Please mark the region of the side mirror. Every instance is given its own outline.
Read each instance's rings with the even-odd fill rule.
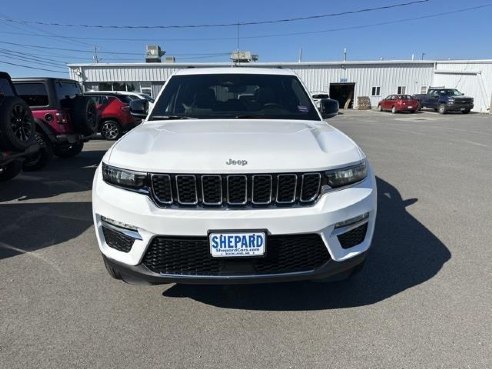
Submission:
[[[136,100],[132,100],[129,105],[130,105],[130,111],[131,115],[137,118],[146,118],[148,114],[148,101],[146,100],[142,100],[138,99]]]
[[[320,112],[323,119],[331,118],[337,115],[338,115],[339,109],[339,104],[337,100],[329,99],[323,99],[321,100],[320,101]]]

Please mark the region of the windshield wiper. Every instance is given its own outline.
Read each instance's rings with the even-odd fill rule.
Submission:
[[[171,120],[188,119],[195,119],[187,116],[177,115],[154,115],[150,117],[149,120]]]

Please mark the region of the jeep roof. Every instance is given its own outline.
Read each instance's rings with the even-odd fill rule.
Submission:
[[[12,96],[16,95],[16,91],[9,74],[5,72],[0,72],[0,96]]]
[[[72,79],[51,77],[26,77],[22,78],[17,78],[11,79],[16,87],[19,96],[21,96],[29,105],[34,110],[44,109],[48,107],[57,108],[61,108],[61,100],[67,96],[82,94],[82,90],[78,82]],[[68,91],[61,96],[56,87],[56,83],[63,83],[76,85],[77,90],[75,94],[72,93],[75,91]],[[32,92],[23,90],[23,86],[28,85],[29,84],[45,85],[45,90]]]

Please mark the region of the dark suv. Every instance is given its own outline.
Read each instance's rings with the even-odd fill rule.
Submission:
[[[18,94],[31,108],[35,120],[39,123],[38,133],[48,149],[44,152],[49,156],[50,151],[56,155],[63,158],[73,157],[82,151],[84,143],[90,139],[97,130],[97,113],[95,103],[91,97],[83,96],[80,86],[76,81],[68,79],[52,78],[26,78],[12,79]]]
[[[35,125],[30,108],[22,99],[17,96],[9,74],[0,71],[0,181],[4,181],[12,178],[21,172],[23,162],[28,159],[33,155],[37,155],[39,148],[35,138]]]

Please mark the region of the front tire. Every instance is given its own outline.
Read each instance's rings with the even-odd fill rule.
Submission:
[[[22,161],[18,160],[14,160],[1,168],[0,175],[0,182],[6,181],[11,179],[18,175],[21,172],[22,168]]]
[[[51,142],[44,134],[36,132],[35,137],[35,141],[39,144],[40,148],[38,152],[30,156],[24,161],[23,166],[23,171],[33,171],[38,170],[43,168],[52,160],[53,156],[53,147]]]
[[[438,108],[439,115],[440,114],[446,114],[446,106],[444,104],[440,104]]]
[[[470,109],[467,109],[462,111],[463,114],[467,114],[470,113]]]
[[[121,136],[122,130],[120,125],[117,121],[111,120],[106,120],[108,121],[104,121],[101,125],[101,135],[104,139],[109,140],[116,140]]]
[[[68,144],[63,144],[55,147],[54,150],[54,154],[59,157],[62,158],[69,158],[73,157],[77,155],[82,151],[84,144],[83,142],[76,142],[78,143]]]
[[[391,110],[392,115],[393,114],[396,114],[397,112],[396,108],[394,105]]]
[[[378,105],[378,111],[380,112],[384,111],[383,110],[381,105]]]

